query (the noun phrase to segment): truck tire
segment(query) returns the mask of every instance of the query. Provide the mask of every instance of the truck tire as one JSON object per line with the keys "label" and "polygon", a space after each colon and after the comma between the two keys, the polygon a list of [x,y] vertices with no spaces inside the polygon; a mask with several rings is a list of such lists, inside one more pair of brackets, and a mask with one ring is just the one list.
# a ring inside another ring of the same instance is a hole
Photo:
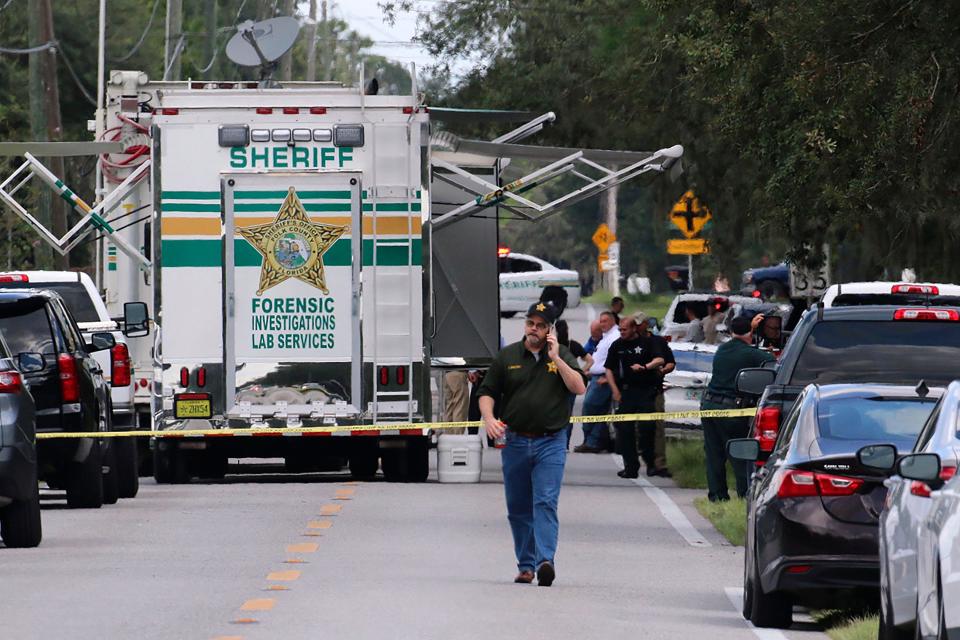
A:
{"label": "truck tire", "polygon": [[540,302],[548,303],[554,306],[558,317],[562,314],[566,307],[568,300],[568,294],[562,287],[554,286],[546,286],[540,297]]}
{"label": "truck tire", "polygon": [[22,501],[14,501],[0,511],[0,536],[8,548],[25,548],[38,546],[42,538],[41,516],[38,485],[35,480],[34,484],[35,490],[28,500]]}
{"label": "truck tire", "polygon": [[103,493],[103,504],[115,504],[119,498],[119,481],[115,443],[111,442],[105,448],[105,452],[103,456],[103,466],[108,470],[102,474]]}
{"label": "truck tire", "polygon": [[361,480],[372,480],[375,476],[379,467],[379,444],[376,438],[368,438],[372,442],[368,442],[363,438],[359,438],[352,445],[349,454],[349,467],[352,479]]}
{"label": "truck tire", "polygon": [[68,465],[66,488],[68,507],[73,508],[100,508],[103,503],[103,485],[102,458],[99,440],[95,440],[86,460],[82,462],[70,461]]}
{"label": "truck tire", "polygon": [[428,440],[422,437],[408,439],[404,448],[389,449],[383,452],[383,470],[385,478],[388,482],[425,482],[429,474],[429,453]]}
{"label": "truck tire", "polygon": [[199,458],[197,471],[200,478],[210,480],[223,480],[227,472],[228,462],[227,454],[215,451],[207,451]]}
{"label": "truck tire", "polygon": [[[153,457],[150,448],[150,438],[134,438],[137,445],[138,455],[139,475],[142,477],[149,477],[153,475]],[[140,411],[137,416],[137,429],[151,430],[151,417],[149,413]]]}
{"label": "truck tire", "polygon": [[153,474],[157,484],[183,484],[189,482],[189,476],[186,465],[184,453],[174,446],[167,446],[160,440],[156,440],[153,452]]}
{"label": "truck tire", "polygon": [[133,498],[137,495],[139,488],[139,476],[138,447],[137,438],[133,437],[115,438],[113,446],[116,452],[116,461],[119,490],[119,497],[125,499]]}

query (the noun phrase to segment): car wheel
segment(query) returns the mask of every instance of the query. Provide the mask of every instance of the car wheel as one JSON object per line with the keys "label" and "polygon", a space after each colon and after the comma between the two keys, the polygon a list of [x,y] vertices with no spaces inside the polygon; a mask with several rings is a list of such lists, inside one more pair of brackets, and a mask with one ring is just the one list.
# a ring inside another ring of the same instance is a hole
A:
{"label": "car wheel", "polygon": [[742,614],[743,618],[749,620],[752,612],[753,601],[752,596],[753,590],[751,572],[748,560],[748,554],[752,553],[748,548],[744,555],[744,576]]}
{"label": "car wheel", "polygon": [[136,497],[139,489],[139,477],[138,444],[135,437],[124,437],[114,439],[113,446],[116,452],[115,456],[119,489],[119,497],[124,499]]}
{"label": "car wheel", "polygon": [[540,301],[551,304],[555,309],[558,317],[562,314],[566,307],[568,300],[568,294],[562,287],[552,286],[545,287],[540,297]]}
{"label": "car wheel", "polygon": [[765,628],[775,628],[786,629],[792,625],[792,603],[787,595],[779,592],[767,593],[763,591],[759,573],[759,569],[755,562],[750,581],[751,595],[750,593],[751,606],[749,619],[756,627]]}
{"label": "car wheel", "polygon": [[38,484],[34,478],[34,491],[30,498],[24,501],[14,501],[0,511],[0,536],[8,548],[25,548],[38,546],[42,538],[41,513],[40,509]]}
{"label": "car wheel", "polygon": [[176,446],[164,444],[161,438],[155,442],[153,453],[153,472],[155,480],[158,484],[182,484],[190,481],[186,466],[186,460],[184,454]]}
{"label": "car wheel", "polygon": [[69,508],[100,508],[103,503],[103,465],[100,444],[99,440],[94,440],[90,451],[85,461],[81,462],[72,461],[68,463],[68,476],[66,486],[67,500]]}
{"label": "car wheel", "polygon": [[117,466],[117,452],[115,446],[116,442],[111,442],[105,448],[105,455],[103,455],[103,466],[108,470],[102,475],[103,489],[103,504],[115,504],[119,498],[119,480]]}

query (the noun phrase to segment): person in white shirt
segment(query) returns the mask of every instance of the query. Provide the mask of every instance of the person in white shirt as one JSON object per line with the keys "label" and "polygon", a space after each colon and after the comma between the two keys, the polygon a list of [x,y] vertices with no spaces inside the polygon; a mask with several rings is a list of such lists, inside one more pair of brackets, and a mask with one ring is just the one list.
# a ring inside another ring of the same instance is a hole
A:
{"label": "person in white shirt", "polygon": [[[605,362],[610,345],[620,337],[616,315],[609,311],[603,311],[598,320],[602,332],[602,336],[593,354],[593,360],[588,372],[590,380],[584,399],[583,408],[583,416],[610,414],[612,405],[612,393],[606,379]],[[609,443],[609,429],[607,423],[586,423],[582,425],[584,436],[584,443],[574,448],[574,452],[587,453],[601,453],[606,451]]]}

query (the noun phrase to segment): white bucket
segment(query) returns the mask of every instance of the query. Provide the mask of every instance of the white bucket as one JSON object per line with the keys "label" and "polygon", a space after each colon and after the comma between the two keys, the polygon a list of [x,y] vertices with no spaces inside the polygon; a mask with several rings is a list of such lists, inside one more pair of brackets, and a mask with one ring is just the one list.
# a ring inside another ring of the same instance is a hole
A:
{"label": "white bucket", "polygon": [[478,483],[480,479],[482,463],[482,447],[480,435],[463,435],[441,434],[438,438],[437,450],[438,454],[437,461],[438,475],[440,483]]}

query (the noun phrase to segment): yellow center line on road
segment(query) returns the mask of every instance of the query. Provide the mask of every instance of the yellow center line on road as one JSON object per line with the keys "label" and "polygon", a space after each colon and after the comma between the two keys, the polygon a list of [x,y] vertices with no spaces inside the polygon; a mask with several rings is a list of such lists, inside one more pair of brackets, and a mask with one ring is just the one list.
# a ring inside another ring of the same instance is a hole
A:
{"label": "yellow center line on road", "polygon": [[345,489],[337,489],[336,491],[336,495],[339,496],[349,496],[354,494],[355,493],[355,489],[349,488]]}
{"label": "yellow center line on road", "polygon": [[282,562],[285,564],[305,564],[309,563],[306,560],[298,558],[294,558],[290,559],[287,559]]}
{"label": "yellow center line on road", "polygon": [[244,640],[242,636],[238,636],[234,635],[232,636],[217,636],[212,639],[213,640]]}
{"label": "yellow center line on road", "polygon": [[320,511],[320,515],[325,516],[334,515],[338,513],[342,510],[342,505],[322,505]]}
{"label": "yellow center line on road", "polygon": [[258,599],[249,599],[239,608],[244,611],[268,611],[273,609],[276,602],[274,598],[260,598]]}
{"label": "yellow center line on road", "polygon": [[297,570],[287,570],[285,571],[278,571],[269,573],[267,577],[267,581],[296,581],[301,575],[301,571]]}
{"label": "yellow center line on road", "polygon": [[233,624],[255,624],[259,622],[256,618],[238,618],[230,621]]}
{"label": "yellow center line on road", "polygon": [[272,592],[279,591],[288,591],[291,589],[284,585],[270,585],[263,590]]}
{"label": "yellow center line on road", "polygon": [[307,529],[328,529],[332,527],[333,521],[331,520],[314,520],[308,522]]}
{"label": "yellow center line on road", "polygon": [[316,552],[320,545],[316,543],[295,543],[287,546],[287,553],[312,553]]}

